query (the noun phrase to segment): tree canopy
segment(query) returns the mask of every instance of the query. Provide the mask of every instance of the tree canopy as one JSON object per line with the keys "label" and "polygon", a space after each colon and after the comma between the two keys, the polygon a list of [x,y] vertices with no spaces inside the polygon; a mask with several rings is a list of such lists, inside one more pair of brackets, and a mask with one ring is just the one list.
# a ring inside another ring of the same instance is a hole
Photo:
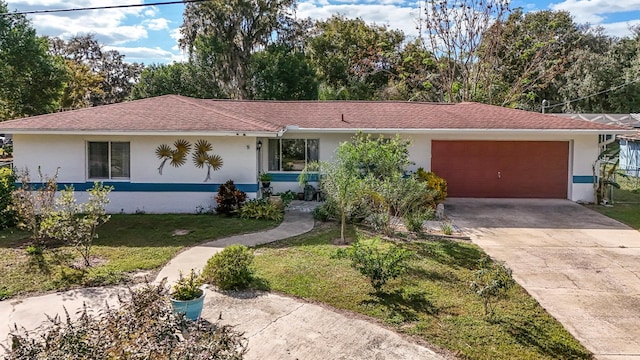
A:
{"label": "tree canopy", "polygon": [[[54,111],[58,109],[66,75],[64,60],[47,52],[47,41],[38,35],[24,15],[9,15],[0,17],[0,121],[25,116],[36,115]],[[0,13],[8,12],[6,3],[0,0]]]}

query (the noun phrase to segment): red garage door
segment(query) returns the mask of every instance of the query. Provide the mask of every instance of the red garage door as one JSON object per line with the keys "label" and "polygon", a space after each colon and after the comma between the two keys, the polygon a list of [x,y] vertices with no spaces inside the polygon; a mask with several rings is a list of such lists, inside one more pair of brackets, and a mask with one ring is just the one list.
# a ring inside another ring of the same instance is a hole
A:
{"label": "red garage door", "polygon": [[454,197],[554,198],[567,198],[568,176],[568,160],[569,146],[568,142],[526,141],[432,141],[432,171],[445,179],[448,183],[449,196]]}

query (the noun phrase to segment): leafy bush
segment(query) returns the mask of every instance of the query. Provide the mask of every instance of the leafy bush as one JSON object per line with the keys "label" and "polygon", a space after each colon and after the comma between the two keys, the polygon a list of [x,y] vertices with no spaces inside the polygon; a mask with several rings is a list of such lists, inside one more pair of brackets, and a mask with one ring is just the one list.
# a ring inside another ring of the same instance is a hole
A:
{"label": "leafy bush", "polygon": [[372,212],[364,221],[376,232],[380,232],[389,233],[391,220],[388,212],[384,211]]}
{"label": "leafy bush", "polygon": [[120,299],[121,307],[110,307],[95,315],[85,308],[77,320],[72,321],[68,313],[64,322],[59,317],[49,318],[49,322],[41,333],[22,331],[15,327],[11,335],[11,348],[4,347],[6,352],[6,358],[11,360],[24,359],[76,360],[83,359],[210,359],[233,360],[242,359],[246,351],[246,342],[241,334],[228,325],[213,324],[206,321],[194,322],[186,319],[183,314],[173,314],[164,283],[157,286],[148,285],[142,289],[131,291],[130,298]]}
{"label": "leafy bush", "polygon": [[90,267],[90,254],[94,239],[98,238],[97,227],[107,222],[110,218],[105,209],[109,202],[108,195],[113,188],[109,186],[105,187],[102,183],[95,182],[93,187],[88,190],[89,194],[89,198],[87,202],[83,204],[77,204],[73,187],[67,187],[60,192],[60,196],[55,201],[54,209],[44,216],[41,222],[41,232],[50,237],[66,243],[75,248],[83,258],[85,267]]}
{"label": "leafy bush", "polygon": [[274,203],[265,199],[257,199],[246,202],[239,211],[241,218],[246,219],[264,219],[276,221],[280,221],[283,219],[283,215],[281,209]]}
{"label": "leafy bush", "polygon": [[184,277],[181,272],[179,279],[172,288],[171,297],[176,300],[185,301],[196,299],[203,295],[203,291],[201,287],[203,283],[201,276],[192,269],[188,277]]}
{"label": "leafy bush", "polygon": [[419,168],[416,173],[416,177],[421,181],[426,182],[428,189],[435,191],[433,195],[433,200],[435,203],[439,203],[445,200],[448,194],[447,191],[447,184],[446,180],[438,176],[432,172],[426,172],[423,168]]}
{"label": "leafy bush", "polygon": [[209,259],[203,271],[202,275],[205,282],[213,284],[217,286],[222,290],[237,290],[247,288],[253,279],[253,271],[252,266],[254,258],[253,252],[247,246],[237,244],[229,246]]}
{"label": "leafy bush", "polygon": [[0,170],[0,230],[14,226],[16,222],[16,213],[12,205],[12,194],[15,188],[16,177],[11,169],[7,167],[2,167]]}
{"label": "leafy bush", "polygon": [[216,201],[218,205],[215,212],[225,214],[229,216],[234,215],[242,206],[246,199],[246,193],[238,189],[237,188],[232,180],[228,180],[228,181],[220,186],[216,197]]}
{"label": "leafy bush", "polygon": [[453,225],[449,222],[445,221],[440,224],[441,231],[442,231],[444,235],[451,235],[453,231]]}
{"label": "leafy bush", "polygon": [[406,214],[403,218],[407,230],[418,233],[422,231],[424,221],[428,220],[433,219],[434,213],[434,209],[430,207],[428,207]]}
{"label": "leafy bush", "polygon": [[21,172],[18,176],[22,185],[14,191],[12,195],[12,203],[17,215],[17,227],[26,231],[31,232],[31,238],[39,244],[43,245],[47,237],[42,228],[42,221],[47,218],[54,209],[55,195],[57,188],[57,181],[58,171],[51,177],[44,176],[38,167],[40,182],[36,184],[32,183],[28,168]]}
{"label": "leafy bush", "polygon": [[392,244],[379,244],[380,241],[378,237],[371,239],[360,239],[352,244],[348,249],[338,249],[337,256],[343,258],[345,257],[351,259],[351,266],[357,270],[363,275],[368,277],[372,285],[376,292],[380,292],[381,288],[388,280],[396,278],[406,270],[406,262],[414,253]]}
{"label": "leafy bush", "polygon": [[297,193],[291,190],[286,190],[288,191],[284,192],[276,194],[276,195],[281,197],[282,201],[283,204],[285,208],[289,206],[289,205],[293,200],[297,198]]}
{"label": "leafy bush", "polygon": [[313,214],[314,219],[325,222],[331,220],[335,220],[339,218],[339,210],[336,203],[332,199],[328,199],[320,205],[314,209]]}
{"label": "leafy bush", "polygon": [[512,277],[512,271],[502,263],[493,262],[489,257],[483,257],[479,262],[479,269],[474,272],[475,281],[471,282],[471,289],[483,300],[484,312],[485,317],[493,317],[495,310],[496,300],[505,296],[507,292],[515,283]]}

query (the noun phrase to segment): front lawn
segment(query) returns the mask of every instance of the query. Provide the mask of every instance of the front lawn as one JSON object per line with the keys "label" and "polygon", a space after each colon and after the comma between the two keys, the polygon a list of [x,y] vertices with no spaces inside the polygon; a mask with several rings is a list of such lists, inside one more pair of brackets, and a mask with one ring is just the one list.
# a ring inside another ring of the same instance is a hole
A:
{"label": "front lawn", "polygon": [[632,178],[626,178],[620,177],[617,179],[621,186],[621,189],[613,188],[613,206],[589,205],[590,208],[603,214],[626,224],[636,229],[640,229],[640,193],[635,184],[635,180]]}
{"label": "front lawn", "polygon": [[292,239],[257,247],[255,260],[258,278],[273,290],[310,300],[323,302],[334,307],[370,316],[394,328],[399,332],[418,337],[441,348],[448,349],[460,358],[474,359],[588,359],[591,355],[556,320],[547,313],[521,287],[516,286],[509,291],[508,299],[500,302],[494,318],[490,320],[484,319],[482,302],[469,288],[478,260],[485,255],[480,248],[472,244],[444,240],[404,242],[402,246],[415,252],[407,273],[385,285],[381,294],[375,294],[368,280],[351,267],[348,260],[333,257],[339,247],[331,244],[332,239],[339,238],[339,229],[332,225],[324,225],[309,233]]}
{"label": "front lawn", "polygon": [[[67,289],[80,286],[94,286],[119,283],[128,280],[131,274],[143,270],[155,270],[165,264],[178,252],[182,249],[205,241],[237,234],[257,231],[276,226],[274,222],[258,220],[250,220],[212,215],[150,215],[146,214],[126,215],[119,214],[112,216],[110,221],[98,229],[99,238],[95,240],[92,254],[99,264],[83,272],[68,265],[79,258],[71,247],[61,247],[50,249],[41,256],[28,254],[27,250],[29,234],[13,229],[0,231],[0,299],[25,294]],[[190,230],[187,235],[173,236],[174,230]]]}

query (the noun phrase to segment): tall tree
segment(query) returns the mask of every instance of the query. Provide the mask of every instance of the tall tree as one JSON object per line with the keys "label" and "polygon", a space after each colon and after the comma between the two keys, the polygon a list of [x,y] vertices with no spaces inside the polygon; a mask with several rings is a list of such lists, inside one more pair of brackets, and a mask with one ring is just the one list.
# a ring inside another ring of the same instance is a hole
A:
{"label": "tall tree", "polygon": [[199,68],[187,61],[187,63],[175,63],[167,65],[152,65],[145,68],[140,77],[140,80],[134,85],[130,97],[133,99],[138,99],[169,94],[176,94],[198,98],[217,98],[220,94],[215,83],[207,74],[202,72],[204,69]]}
{"label": "tall tree", "polygon": [[352,99],[367,100],[379,97],[379,92],[385,88],[393,74],[396,57],[405,38],[404,34],[397,30],[389,30],[386,26],[368,25],[361,19],[348,19],[343,16],[336,15],[324,21],[318,21],[308,44],[308,50],[322,82],[325,96],[341,99]]}
{"label": "tall tree", "polygon": [[315,72],[302,52],[291,48],[284,44],[272,44],[262,51],[257,52],[252,55],[251,66],[253,99],[290,100],[314,100],[318,98],[318,83]]}
{"label": "tall tree", "polygon": [[[612,112],[609,103],[609,97],[612,93],[604,93],[594,96],[590,96],[603,90],[614,87],[622,72],[622,67],[616,61],[613,51],[617,40],[604,34],[603,28],[594,28],[584,25],[580,29],[581,34],[578,46],[569,53],[567,63],[572,65],[566,67],[566,69],[543,94],[551,107],[544,108],[548,112],[582,112],[599,113]],[[583,97],[582,100],[572,101]]]}
{"label": "tall tree", "polygon": [[249,97],[250,73],[249,69],[252,52],[269,44],[272,40],[272,36],[281,26],[282,22],[289,14],[295,4],[295,0],[213,0],[204,2],[190,3],[186,5],[183,17],[181,46],[189,51],[191,59],[199,66],[210,67],[213,80],[217,81],[219,88],[230,98],[244,99]]}
{"label": "tall tree", "polygon": [[[494,43],[482,42],[484,36],[494,22],[502,20],[509,12],[509,6],[510,0],[426,0],[425,9],[425,16],[419,18],[419,28],[424,30],[425,41],[440,67],[438,81],[444,96],[442,100],[452,102],[474,100],[480,83],[485,72],[479,65],[482,61],[481,56],[487,56],[495,52]],[[478,52],[482,47],[483,53]]]}
{"label": "tall tree", "polygon": [[[72,102],[73,106],[94,106],[119,102],[126,100],[129,96],[134,85],[137,81],[144,67],[143,65],[135,63],[128,63],[124,61],[125,56],[114,50],[105,51],[102,46],[92,34],[73,36],[67,41],[57,38],[49,38],[50,52],[66,59],[72,75],[80,75],[81,79],[73,79],[67,84],[68,92],[87,99],[84,103]],[[87,76],[92,75],[94,80],[98,76],[101,80],[97,87]],[[91,72],[79,72],[78,69],[85,69]]]}
{"label": "tall tree", "polygon": [[437,64],[433,56],[425,47],[422,40],[418,39],[413,42],[406,44],[397,57],[397,61],[394,67],[394,75],[391,79],[388,87],[381,93],[381,98],[389,100],[428,101],[439,101],[442,97],[442,89],[439,85],[438,78],[439,74]]}
{"label": "tall tree", "polygon": [[[59,102],[66,74],[64,62],[61,58],[47,54],[47,40],[37,36],[36,32],[24,15],[6,15],[0,17],[0,120],[4,120],[24,116],[35,115],[54,111],[59,108]],[[0,0],[0,13],[9,13],[6,3]]]}
{"label": "tall tree", "polygon": [[[539,11],[523,13],[522,9],[516,9],[503,21],[498,21],[485,33],[480,51],[482,55],[480,64],[485,76],[482,80],[482,93],[478,92],[476,99],[497,105],[532,110],[539,110],[543,95],[552,82],[566,70],[570,52],[578,47],[581,36],[578,26],[574,23],[570,14],[564,11]],[[494,50],[483,53],[489,48]]]}

